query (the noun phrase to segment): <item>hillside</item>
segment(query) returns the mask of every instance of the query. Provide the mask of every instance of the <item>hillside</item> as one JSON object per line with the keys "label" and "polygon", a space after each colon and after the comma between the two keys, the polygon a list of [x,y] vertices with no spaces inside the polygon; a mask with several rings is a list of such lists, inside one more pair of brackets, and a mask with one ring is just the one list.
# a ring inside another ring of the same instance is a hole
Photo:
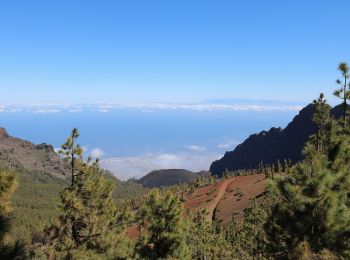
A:
{"label": "hillside", "polygon": [[138,183],[142,184],[145,187],[150,188],[166,186],[170,186],[183,183],[188,183],[192,181],[196,178],[200,176],[209,176],[208,172],[202,171],[198,173],[194,173],[194,172],[183,169],[164,169],[160,170],[155,170],[147,174],[138,180]]}
{"label": "hillside", "polygon": [[[303,158],[302,151],[304,145],[311,135],[315,133],[315,126],[312,121],[312,117],[314,112],[314,108],[312,103],[301,110],[297,116],[283,129],[274,127],[267,131],[263,131],[257,134],[250,135],[244,142],[239,145],[232,151],[226,152],[222,158],[212,163],[210,167],[210,172],[215,175],[221,176],[223,172],[227,169],[230,171],[241,169],[257,168],[260,162],[267,164],[275,164],[279,160],[289,159],[293,162],[299,161]],[[337,106],[332,109],[332,113],[334,117],[339,117],[341,110],[341,106]]]}
{"label": "hillside", "polygon": [[[58,207],[59,195],[62,190],[69,185],[69,169],[54,151],[52,145],[42,144],[36,145],[30,142],[14,137],[10,136],[4,128],[0,128],[0,170],[9,170],[16,173],[18,182],[18,187],[13,197],[14,215],[14,224],[11,232],[12,238],[28,240],[31,236],[37,232],[42,231],[45,225],[49,224],[50,220],[58,214]],[[110,173],[106,171],[106,177],[113,181],[115,188],[114,193],[114,197],[117,201],[121,199],[129,199],[142,194],[147,190],[142,185],[131,182],[124,182],[119,180]]]}
{"label": "hillside", "polygon": [[224,226],[230,223],[233,219],[238,220],[243,217],[244,210],[250,206],[252,200],[264,192],[265,188],[265,174],[256,174],[252,175],[231,177],[227,179],[223,179],[215,184],[202,187],[195,189],[193,193],[185,195],[184,207],[192,210],[196,210],[200,208],[206,208],[208,212],[207,220],[209,221],[214,220]]}
{"label": "hillside", "polygon": [[[259,197],[264,192],[266,179],[264,174],[256,174],[252,175],[230,177],[226,179],[222,179],[215,183],[196,188],[191,192],[186,193],[183,198],[184,202],[184,208],[194,211],[205,208],[209,214],[205,217],[207,221],[214,221],[225,228],[233,219],[238,221],[243,218],[245,209],[249,208],[253,199]],[[128,236],[135,239],[140,235],[136,224],[128,228]]]}
{"label": "hillside", "polygon": [[[70,184],[67,178],[60,178],[48,173],[22,169],[14,171],[18,174],[18,187],[13,197],[14,215],[14,224],[11,233],[13,238],[20,239],[29,239],[37,232],[42,231],[44,227],[50,223],[51,219],[57,216],[59,210],[58,205],[60,192]],[[141,185],[136,183],[120,181],[113,176],[107,176],[106,176],[114,182],[114,189],[113,196],[116,202],[126,199],[134,198],[143,194],[148,190]],[[0,167],[0,169],[8,169],[8,167]]]}
{"label": "hillside", "polygon": [[44,143],[36,145],[28,141],[13,137],[8,134],[5,128],[0,128],[0,162],[5,166],[15,169],[25,169],[33,171],[45,172],[55,176],[61,178],[66,176],[69,170],[68,166],[63,162],[55,152],[53,146]]}

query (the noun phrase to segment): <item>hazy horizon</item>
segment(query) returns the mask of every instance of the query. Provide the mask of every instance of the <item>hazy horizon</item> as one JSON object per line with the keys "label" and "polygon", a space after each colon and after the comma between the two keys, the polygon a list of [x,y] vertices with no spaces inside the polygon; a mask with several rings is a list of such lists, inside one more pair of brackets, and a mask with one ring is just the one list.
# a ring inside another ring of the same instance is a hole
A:
{"label": "hazy horizon", "polygon": [[191,170],[206,170],[211,163],[253,133],[279,126],[283,127],[307,104],[323,92],[332,105],[336,103],[332,93],[338,73],[336,67],[339,62],[349,60],[350,36],[343,33],[347,18],[348,1],[295,1],[291,2],[271,1],[238,2],[234,1],[178,1],[174,2],[154,1],[119,2],[115,1],[63,1],[55,3],[35,1],[0,2],[0,30],[2,37],[0,44],[0,125],[8,129],[11,134],[37,143],[47,142],[58,148],[73,127],[81,129],[81,144],[86,148],[86,154],[101,157],[103,166],[113,170],[119,178],[139,177],[156,168],[185,168]]}
{"label": "hazy horizon", "polygon": [[23,105],[1,106],[0,111],[0,118],[1,126],[6,128],[11,135],[37,143],[47,142],[57,148],[63,143],[70,130],[74,127],[78,127],[81,133],[81,137],[79,141],[84,148],[85,156],[100,157],[102,167],[110,170],[119,178],[124,180],[135,177],[139,178],[153,170],[171,168],[182,168],[194,171],[208,170],[211,163],[224,155],[225,151],[231,150],[251,134],[269,129],[274,126],[283,128],[293,118],[305,104],[299,103],[286,103],[266,101],[230,100],[215,100],[217,101],[178,104],[170,103],[124,103],[77,105]]}

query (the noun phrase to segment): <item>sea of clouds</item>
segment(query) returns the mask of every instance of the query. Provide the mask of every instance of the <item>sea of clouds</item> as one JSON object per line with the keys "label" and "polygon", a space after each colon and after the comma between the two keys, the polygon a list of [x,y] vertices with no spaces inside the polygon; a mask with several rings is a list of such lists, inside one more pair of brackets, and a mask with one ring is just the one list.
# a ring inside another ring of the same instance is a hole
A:
{"label": "sea of clouds", "polygon": [[[87,112],[100,113],[112,113],[116,111],[130,110],[137,111],[141,113],[152,113],[160,111],[192,111],[200,113],[204,113],[208,111],[238,111],[250,111],[258,113],[280,111],[298,111],[305,105],[294,103],[283,103],[278,101],[226,100],[217,100],[213,101],[186,103],[169,103],[155,102],[151,103],[139,102],[109,102],[89,104],[37,104],[15,105],[0,105],[0,113],[24,113],[40,115],[41,114],[46,115],[69,114],[73,113],[79,117],[79,113]],[[99,147],[85,148],[85,154],[94,158],[100,158],[102,167],[111,171],[120,179],[125,180],[132,178],[139,178],[151,171],[159,169],[182,168],[196,172],[202,170],[209,170],[210,164],[214,161],[222,157],[225,151],[231,150],[243,140],[233,140],[229,139],[217,144],[215,149],[210,149],[198,144],[186,144],[181,151],[154,151],[137,154],[130,156],[113,156]]]}
{"label": "sea of clouds", "polygon": [[252,103],[251,101],[246,103],[243,101],[224,104],[221,100],[214,102],[181,103],[154,103],[132,102],[117,102],[71,105],[73,104],[37,104],[15,105],[0,105],[0,112],[7,113],[25,112],[38,114],[42,113],[55,113],[66,112],[77,113],[85,111],[95,111],[105,113],[121,109],[125,109],[138,110],[142,112],[149,113],[159,110],[181,110],[204,111],[225,111],[223,110],[232,111],[285,111],[287,110],[292,111],[299,111],[303,106],[299,104],[283,104],[277,101],[265,102],[267,101]]}

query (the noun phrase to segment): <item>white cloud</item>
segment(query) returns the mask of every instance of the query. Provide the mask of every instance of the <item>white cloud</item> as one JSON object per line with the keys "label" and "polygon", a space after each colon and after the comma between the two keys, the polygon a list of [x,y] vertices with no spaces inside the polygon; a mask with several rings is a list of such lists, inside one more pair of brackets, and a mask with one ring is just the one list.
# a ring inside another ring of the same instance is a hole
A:
{"label": "white cloud", "polygon": [[187,145],[184,147],[192,151],[197,152],[201,152],[206,151],[206,148],[202,146],[194,145]]}
{"label": "white cloud", "polygon": [[12,108],[8,111],[13,113],[17,112],[21,112],[23,110],[20,108]]}
{"label": "white cloud", "polygon": [[38,114],[55,113],[59,113],[60,111],[60,109],[43,109],[45,108],[41,109],[33,110],[30,112]]}
{"label": "white cloud", "polygon": [[98,109],[99,112],[105,113],[109,112],[109,110],[114,108],[113,106],[109,105],[100,105]]}
{"label": "white cloud", "polygon": [[240,142],[235,140],[228,140],[218,145],[218,148],[223,149],[231,149],[235,148],[239,143],[240,145]]}
{"label": "white cloud", "polygon": [[299,111],[303,106],[292,105],[288,105],[264,104],[263,105],[257,104],[227,104],[205,103],[194,103],[184,104],[162,103],[133,103],[128,102],[124,103],[115,103],[107,105],[99,105],[99,112],[108,112],[113,109],[138,109],[144,112],[152,112],[155,110],[183,110],[206,111],[220,111],[224,110],[239,111],[255,111],[259,112],[266,111]]}
{"label": "white cloud", "polygon": [[11,105],[10,107],[0,106],[0,112],[7,112],[11,110],[14,112],[20,112],[19,108],[23,111],[28,111],[34,113],[56,113],[64,111],[73,112],[81,112],[86,109],[106,113],[114,110],[123,109],[133,109],[148,113],[160,110],[189,110],[202,112],[205,111],[254,111],[258,112],[271,111],[299,111],[302,107],[302,106],[289,103],[283,104],[272,101],[270,103],[255,101],[248,101],[241,101],[234,103],[231,102],[223,103],[223,101],[213,101],[193,103],[152,103],[130,102],[99,103],[78,105],[56,104],[39,104],[17,105]]}
{"label": "white cloud", "polygon": [[82,112],[82,109],[78,108],[73,108],[75,109],[70,109],[69,112],[75,113]]}
{"label": "white cloud", "polygon": [[95,148],[90,151],[90,156],[93,158],[101,158],[104,154],[104,152],[99,148]]}
{"label": "white cloud", "polygon": [[153,170],[162,169],[181,168],[197,172],[201,170],[208,170],[212,162],[216,160],[222,156],[221,154],[195,154],[187,153],[160,153],[156,154],[151,153],[143,155],[132,157],[116,157],[104,159],[101,162],[101,166],[105,169],[107,169],[113,172],[117,178],[124,180],[134,177],[139,178],[143,176]]}

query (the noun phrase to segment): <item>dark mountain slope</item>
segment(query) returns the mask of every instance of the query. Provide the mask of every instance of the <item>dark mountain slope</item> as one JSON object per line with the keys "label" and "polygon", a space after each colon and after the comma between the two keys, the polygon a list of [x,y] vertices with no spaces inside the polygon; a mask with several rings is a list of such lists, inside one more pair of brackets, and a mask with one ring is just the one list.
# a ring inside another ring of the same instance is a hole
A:
{"label": "dark mountain slope", "polygon": [[156,170],[151,172],[144,176],[140,179],[137,181],[140,183],[144,186],[150,188],[165,186],[170,186],[182,183],[188,183],[201,175],[199,175],[190,171],[182,169],[163,169],[161,170]]}
{"label": "dark mountain slope", "polygon": [[[268,131],[263,131],[258,134],[254,134],[250,136],[241,144],[236,147],[233,151],[227,152],[225,154],[221,159],[213,162],[210,168],[212,174],[220,176],[226,169],[231,170],[235,170],[247,168],[257,168],[261,161],[265,164],[270,164],[274,163],[278,160],[290,159],[294,162],[300,161],[303,157],[302,152],[304,145],[309,138],[315,131],[315,126],[312,121],[312,117],[314,112],[314,108],[312,103],[301,110],[297,116],[283,129],[279,128],[272,128]],[[338,106],[332,109],[332,113],[335,117],[339,117],[341,110],[341,106]]]}

